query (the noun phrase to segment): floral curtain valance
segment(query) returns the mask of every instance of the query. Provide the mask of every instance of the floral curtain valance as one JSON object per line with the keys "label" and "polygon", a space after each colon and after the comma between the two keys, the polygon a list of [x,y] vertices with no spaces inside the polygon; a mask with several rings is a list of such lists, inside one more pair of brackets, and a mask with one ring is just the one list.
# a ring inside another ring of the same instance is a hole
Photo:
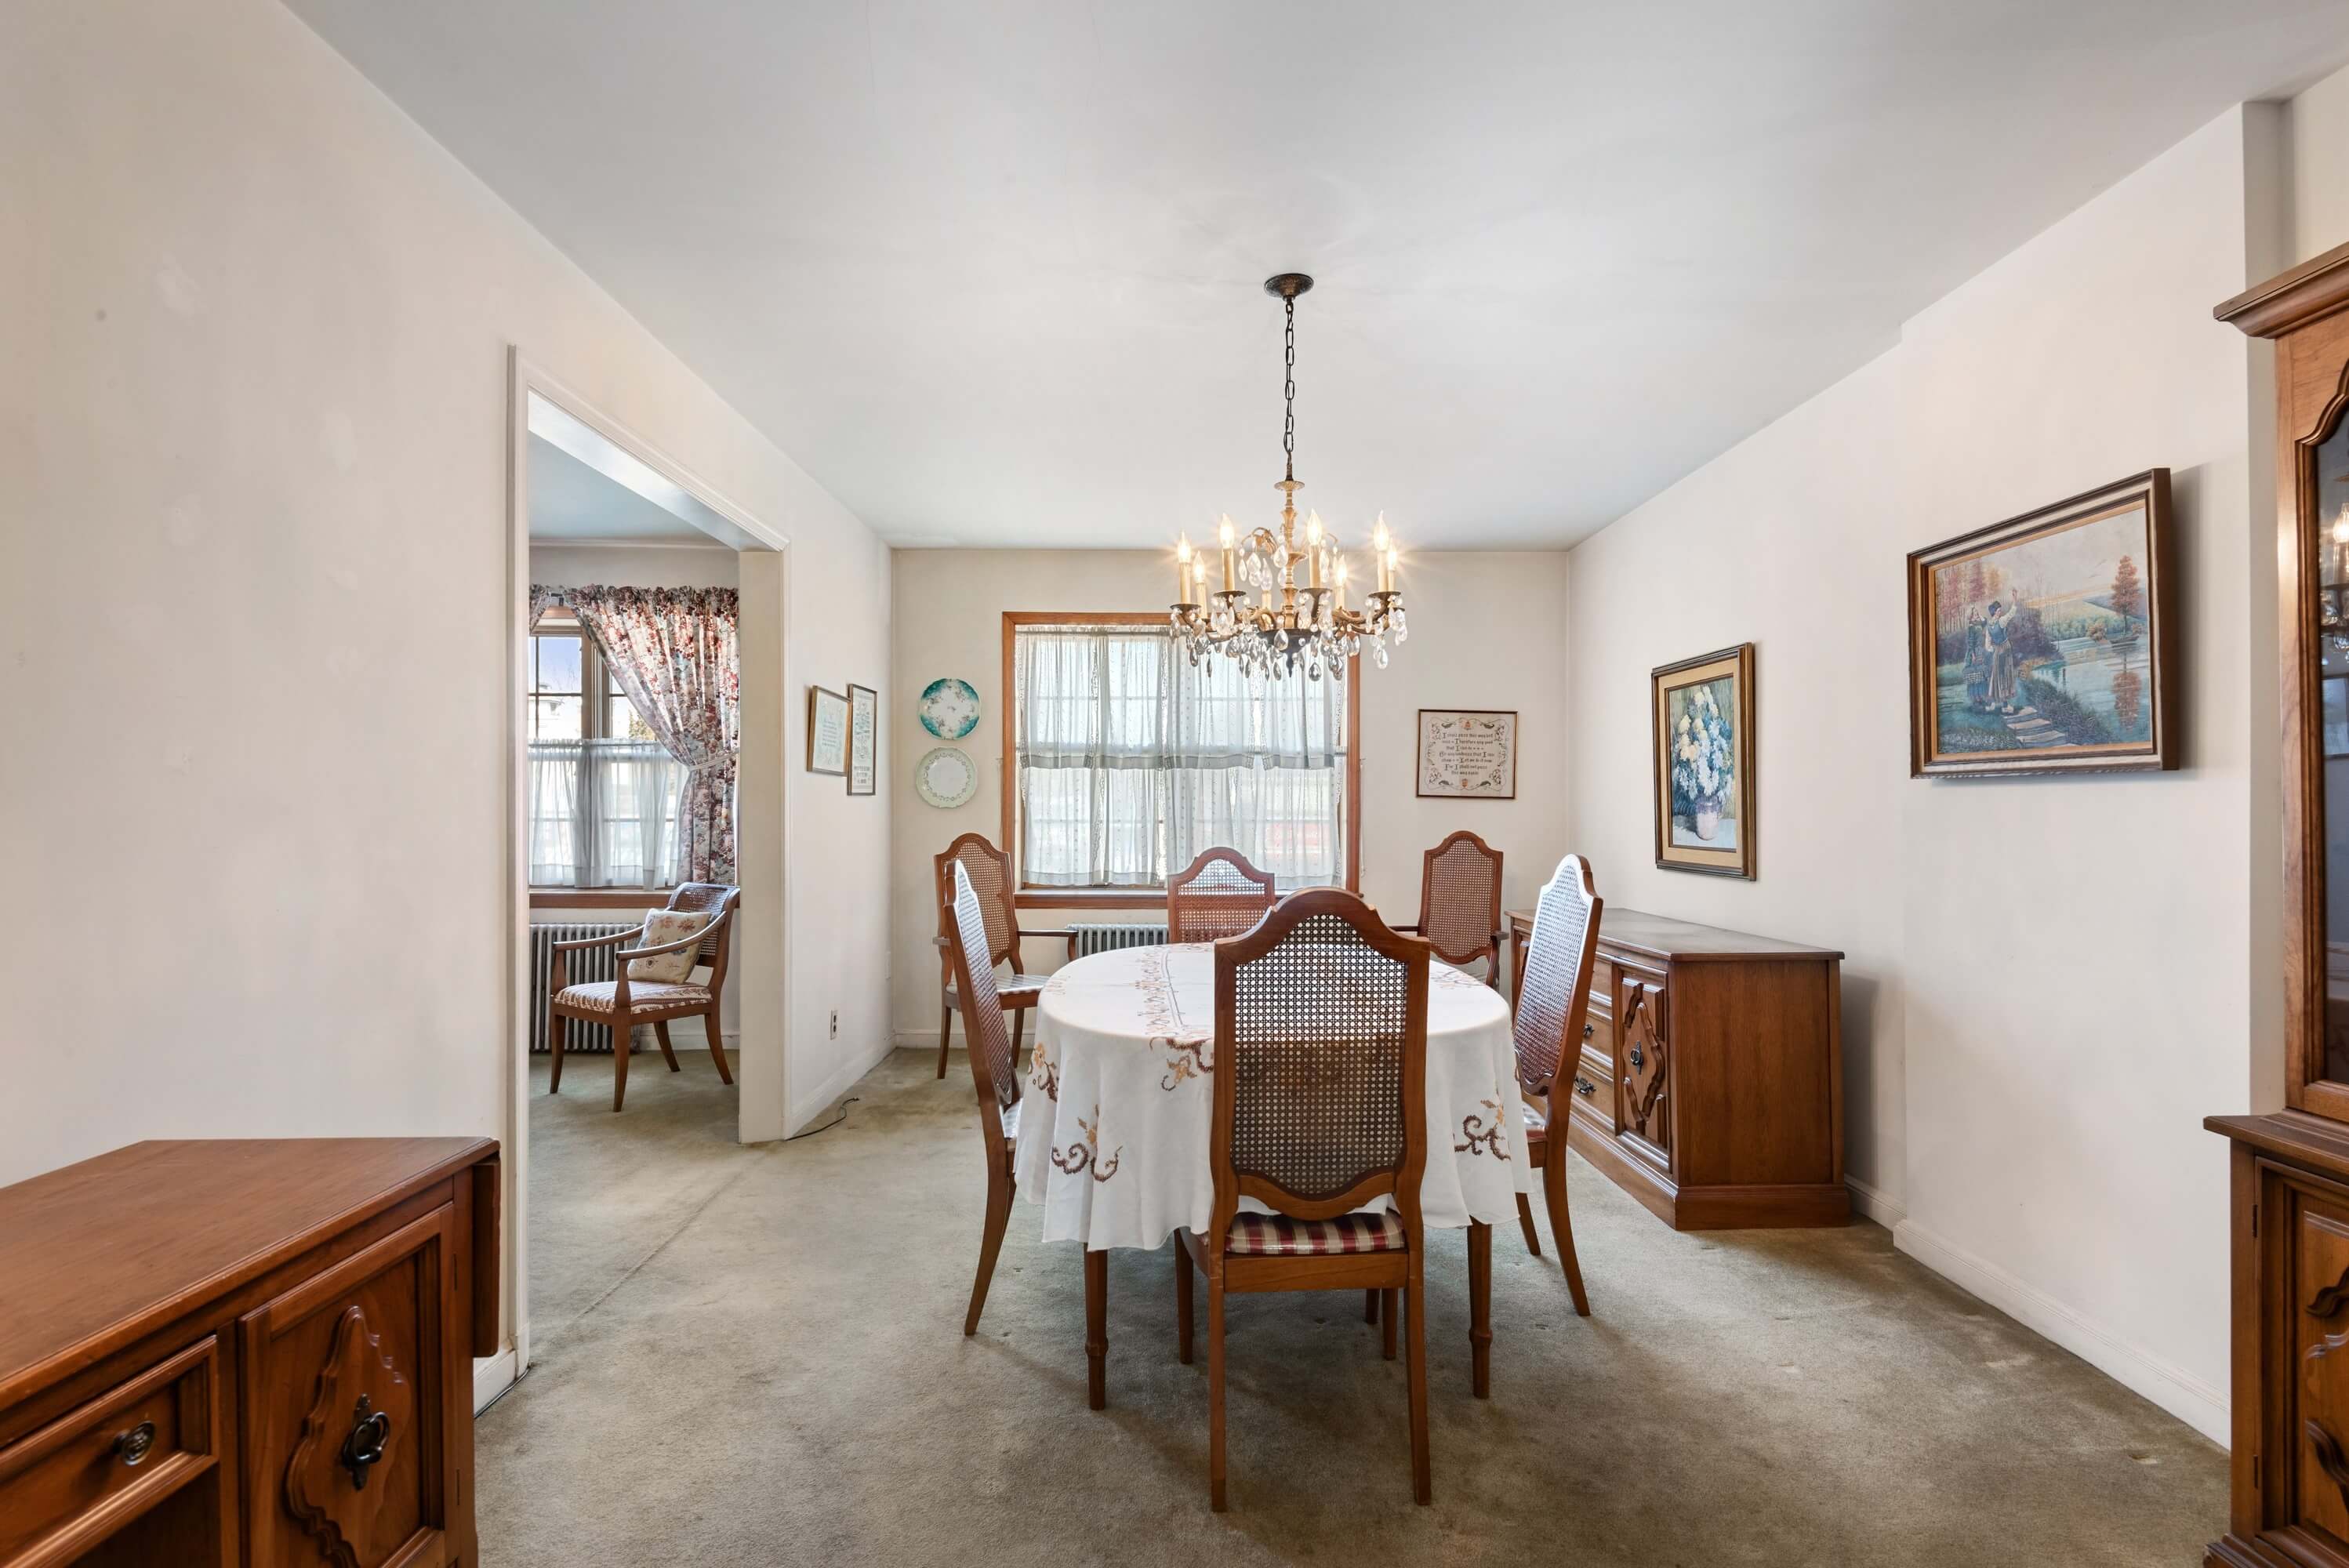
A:
{"label": "floral curtain valance", "polygon": [[740,738],[738,593],[724,588],[550,587],[532,585],[532,618],[558,604],[571,609],[599,649],[632,705],[667,751],[688,769],[677,822],[678,881],[733,883],[736,875],[733,800]]}

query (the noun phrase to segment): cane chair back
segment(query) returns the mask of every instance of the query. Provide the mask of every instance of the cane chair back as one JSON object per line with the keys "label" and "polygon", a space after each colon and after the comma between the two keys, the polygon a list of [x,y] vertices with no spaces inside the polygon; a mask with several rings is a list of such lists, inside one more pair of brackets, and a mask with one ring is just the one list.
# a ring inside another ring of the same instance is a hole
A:
{"label": "cane chair back", "polygon": [[1569,1052],[1578,1048],[1586,1016],[1603,902],[1597,894],[1588,865],[1579,855],[1568,855],[1562,860],[1537,902],[1513,1026],[1518,1078],[1524,1092],[1546,1099]]}
{"label": "cane chair back", "polygon": [[1251,931],[1276,903],[1273,875],[1257,870],[1234,849],[1217,848],[1206,851],[1168,883],[1169,941],[1175,944],[1217,941]]}
{"label": "cane chair back", "polygon": [[1502,913],[1502,873],[1504,856],[1472,831],[1464,830],[1454,832],[1424,854],[1420,933],[1431,944],[1437,958],[1460,965],[1483,958],[1488,965],[1488,979],[1497,982]]}
{"label": "cane chair back", "polygon": [[1324,1219],[1392,1193],[1415,1224],[1420,1175],[1426,1157],[1424,1091],[1429,944],[1391,931],[1363,902],[1343,891],[1324,889],[1295,893],[1243,938],[1218,944],[1216,954],[1217,1007],[1214,1167],[1218,1236],[1227,1228],[1243,1194],[1299,1219]]}
{"label": "cane chair back", "polygon": [[1014,1049],[999,996],[994,966],[987,958],[988,938],[983,903],[964,864],[951,866],[952,901],[944,910],[949,958],[960,992],[970,1061],[979,1100],[1000,1113],[1009,1112],[1019,1101],[1020,1088]]}
{"label": "cane chair back", "polygon": [[960,864],[978,897],[987,937],[987,961],[989,967],[1008,960],[1016,974],[1021,970],[1009,857],[981,834],[973,832],[959,836],[934,858],[940,903],[952,903],[955,891],[950,882],[952,868]]}
{"label": "cane chair back", "polygon": [[722,977],[730,953],[732,920],[721,917],[729,914],[738,906],[740,888],[727,884],[692,882],[681,884],[672,891],[667,908],[673,912],[714,911],[713,918],[696,956],[698,965],[711,967],[716,977]]}

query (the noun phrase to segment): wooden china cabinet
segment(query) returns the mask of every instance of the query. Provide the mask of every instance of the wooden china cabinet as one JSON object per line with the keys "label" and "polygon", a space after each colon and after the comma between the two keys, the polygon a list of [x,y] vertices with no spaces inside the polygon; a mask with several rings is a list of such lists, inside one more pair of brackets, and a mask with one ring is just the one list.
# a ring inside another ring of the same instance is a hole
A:
{"label": "wooden china cabinet", "polygon": [[2349,246],[2343,246],[2217,307],[2219,318],[2275,344],[2278,395],[2282,798],[2287,1109],[2274,1115],[2213,1117],[2205,1125],[2231,1140],[2231,1499],[2228,1533],[2209,1547],[2205,1563],[2286,1568],[2349,1563]]}

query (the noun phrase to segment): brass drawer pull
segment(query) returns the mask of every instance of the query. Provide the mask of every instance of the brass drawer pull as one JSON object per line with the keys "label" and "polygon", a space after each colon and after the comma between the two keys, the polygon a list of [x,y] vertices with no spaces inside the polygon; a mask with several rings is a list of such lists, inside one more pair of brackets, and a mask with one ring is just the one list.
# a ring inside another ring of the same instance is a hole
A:
{"label": "brass drawer pull", "polygon": [[1578,1074],[1574,1079],[1575,1092],[1587,1098],[1595,1095],[1595,1086],[1591,1080]]}
{"label": "brass drawer pull", "polygon": [[1587,1040],[1593,1037],[1595,1031],[1595,1026],[1587,1022],[1582,1031],[1582,1037]]}
{"label": "brass drawer pull", "polygon": [[152,1420],[142,1420],[130,1429],[116,1434],[109,1450],[127,1467],[137,1467],[151,1452],[157,1435],[157,1428]]}

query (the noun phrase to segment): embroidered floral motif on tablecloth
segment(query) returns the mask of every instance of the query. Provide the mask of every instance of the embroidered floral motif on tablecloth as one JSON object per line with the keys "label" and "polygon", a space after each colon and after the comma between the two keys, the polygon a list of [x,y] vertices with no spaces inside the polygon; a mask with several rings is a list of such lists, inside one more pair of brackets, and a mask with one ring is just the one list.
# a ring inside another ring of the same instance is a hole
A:
{"label": "embroidered floral motif on tablecloth", "polygon": [[1143,952],[1137,962],[1138,973],[1132,984],[1141,995],[1140,1019],[1150,1032],[1149,1045],[1170,1051],[1166,1070],[1160,1081],[1160,1088],[1170,1092],[1213,1069],[1213,1029],[1185,1024],[1171,973],[1172,955],[1205,948],[1210,944],[1194,944],[1180,946],[1164,946]]}
{"label": "embroidered floral motif on tablecloth", "polygon": [[1065,1150],[1055,1147],[1049,1152],[1052,1164],[1062,1172],[1073,1175],[1091,1167],[1092,1178],[1096,1182],[1105,1182],[1117,1172],[1123,1153],[1123,1144],[1104,1161],[1098,1159],[1098,1128],[1101,1112],[1097,1104],[1092,1120],[1077,1119],[1081,1139],[1070,1144]]}
{"label": "embroidered floral motif on tablecloth", "polygon": [[1463,1142],[1454,1144],[1454,1151],[1482,1156],[1488,1152],[1499,1161],[1507,1161],[1510,1158],[1504,1146],[1505,1135],[1501,1104],[1497,1099],[1487,1099],[1479,1102],[1490,1116],[1491,1127],[1485,1130],[1486,1116],[1472,1112],[1463,1119],[1462,1129]]}

